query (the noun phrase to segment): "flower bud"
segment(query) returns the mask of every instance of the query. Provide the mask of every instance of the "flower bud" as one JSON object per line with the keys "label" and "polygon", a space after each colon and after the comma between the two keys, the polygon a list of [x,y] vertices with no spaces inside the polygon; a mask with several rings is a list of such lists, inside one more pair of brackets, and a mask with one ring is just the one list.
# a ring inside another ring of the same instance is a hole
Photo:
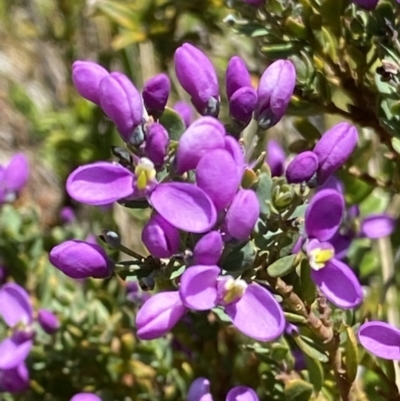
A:
{"label": "flower bud", "polygon": [[366,237],[372,239],[382,238],[386,236],[391,235],[395,228],[396,222],[394,218],[386,214],[374,214],[366,217],[361,221],[360,226],[360,237]]}
{"label": "flower bud", "polygon": [[101,80],[109,75],[109,72],[98,64],[93,62],[87,61],[75,61],[72,66],[72,79],[75,87],[80,95],[86,99],[100,106],[99,88]]}
{"label": "flower bud", "polygon": [[0,204],[11,201],[15,199],[16,192],[20,191],[26,183],[28,179],[29,175],[29,166],[28,161],[26,157],[23,153],[18,153],[13,156],[8,165],[4,168],[0,167]]}
{"label": "flower bud", "polygon": [[163,166],[165,157],[168,151],[169,139],[168,133],[162,125],[158,123],[154,123],[149,126],[146,136],[145,150],[146,155],[154,164],[157,169]]}
{"label": "flower bud", "polygon": [[170,91],[170,81],[167,75],[162,73],[155,76],[146,82],[144,86],[142,94],[145,107],[149,113],[157,118],[162,114],[167,103]]}
{"label": "flower bud", "polygon": [[199,265],[216,265],[220,259],[223,249],[223,243],[221,234],[217,231],[211,231],[203,236],[196,244],[193,251],[193,263]]}
{"label": "flower bud", "polygon": [[59,320],[56,315],[52,312],[48,310],[44,309],[40,309],[38,313],[38,321],[40,325],[45,332],[50,335],[54,334],[60,328],[60,324]]}
{"label": "flower bud", "polygon": [[358,137],[357,129],[345,121],[336,125],[326,132],[322,136],[315,146],[313,151],[317,156],[319,161],[318,172],[318,184],[322,184],[331,175],[345,163],[357,145]]}
{"label": "flower bud", "polygon": [[176,75],[181,85],[191,97],[192,102],[198,112],[202,115],[218,116],[219,110],[219,87],[216,72],[211,62],[205,54],[195,47],[186,43],[176,50],[174,57]]}
{"label": "flower bud", "polygon": [[237,401],[241,400],[246,401],[259,401],[259,398],[256,392],[252,389],[248,387],[244,386],[236,386],[229,391],[226,397],[226,401]]}
{"label": "flower bud", "polygon": [[370,10],[374,9],[377,5],[379,1],[380,0],[350,0],[354,3],[357,4],[362,7],[368,10]]}
{"label": "flower bud", "polygon": [[112,273],[113,269],[113,265],[105,252],[100,246],[77,240],[69,240],[58,245],[51,250],[49,257],[51,263],[69,277],[77,279],[82,279],[91,277],[96,278],[108,278]]}
{"label": "flower bud", "polygon": [[257,102],[257,94],[255,90],[250,86],[246,86],[239,89],[233,94],[229,101],[229,112],[230,116],[244,128],[249,124],[252,118],[253,113],[256,108]]}
{"label": "flower bud", "polygon": [[73,396],[70,400],[71,401],[102,401],[98,396],[93,393],[88,393],[84,392],[86,393],[79,393]]}
{"label": "flower bud", "polygon": [[168,258],[179,251],[180,240],[179,231],[159,215],[153,215],[143,229],[142,234],[142,240],[144,244],[149,251],[151,255],[157,258]]}
{"label": "flower bud", "polygon": [[269,140],[267,146],[267,153],[265,161],[270,166],[272,176],[282,176],[284,172],[284,166],[286,158],[286,155],[281,145],[277,142],[273,140]]}
{"label": "flower bud", "polygon": [[254,191],[250,190],[241,189],[236,194],[230,206],[226,215],[225,222],[227,233],[234,238],[241,241],[246,241],[253,230],[260,213],[260,204]]}
{"label": "flower bud", "polygon": [[306,151],[297,155],[290,163],[287,168],[286,173],[286,178],[289,183],[297,183],[308,182],[313,177],[316,172],[318,168],[318,157],[311,151]]}
{"label": "flower bud", "polygon": [[178,291],[169,291],[156,294],[146,301],[137,313],[136,318],[137,335],[140,339],[147,340],[151,340],[162,336],[170,331],[184,314],[187,311],[183,304]]}
{"label": "flower bud", "polygon": [[176,168],[178,173],[181,174],[191,169],[195,169],[201,157],[210,151],[216,149],[223,149],[225,146],[224,138],[225,134],[225,128],[218,120],[212,117],[203,117],[196,120],[183,134],[179,141],[176,157]]}
{"label": "flower bud", "polygon": [[213,400],[212,396],[210,392],[210,381],[207,379],[202,377],[198,377],[200,378],[195,379],[190,386],[188,391],[187,398],[186,396],[187,401],[211,401]]}
{"label": "flower bud", "polygon": [[245,63],[239,56],[234,56],[229,60],[226,72],[226,89],[228,100],[230,100],[233,94],[239,89],[243,87],[251,87],[251,78]]}
{"label": "flower bud", "polygon": [[75,221],[76,217],[75,216],[74,210],[70,207],[68,206],[66,206],[62,208],[60,212],[60,218],[64,223],[69,224]]}
{"label": "flower bud", "polygon": [[191,106],[187,103],[183,101],[177,101],[173,107],[174,110],[180,115],[183,120],[186,127],[187,128],[192,123],[193,117],[193,110]]}
{"label": "flower bud", "polygon": [[127,76],[118,72],[114,72],[101,80],[99,90],[99,94],[101,106],[104,112],[115,124],[124,141],[137,145],[141,139],[139,134],[134,130],[142,123],[143,109],[142,99],[140,94]]}
{"label": "flower bud", "polygon": [[295,68],[292,62],[288,60],[278,60],[274,62],[265,70],[260,79],[258,90],[258,97],[257,118],[260,126],[264,129],[266,129],[276,124],[284,116],[294,90],[296,81],[296,73]]}

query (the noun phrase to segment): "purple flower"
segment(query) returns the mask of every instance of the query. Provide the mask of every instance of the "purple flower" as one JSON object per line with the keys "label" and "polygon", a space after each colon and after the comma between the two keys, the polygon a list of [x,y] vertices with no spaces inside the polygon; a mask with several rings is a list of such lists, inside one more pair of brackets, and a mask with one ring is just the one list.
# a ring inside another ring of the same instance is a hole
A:
{"label": "purple flower", "polygon": [[285,319],[281,307],[268,290],[255,283],[248,284],[242,280],[236,280],[229,276],[219,276],[221,269],[217,266],[196,265],[187,269],[182,275],[179,290],[183,303],[187,308],[199,311],[212,309],[218,305],[222,306],[236,328],[247,336],[260,341],[272,341],[281,335],[285,326]]}
{"label": "purple flower", "polygon": [[8,283],[0,287],[0,314],[5,323],[10,327],[13,327],[20,323],[27,325],[31,324],[33,320],[33,311],[29,296],[25,290],[20,286],[14,283]]}
{"label": "purple flower", "polygon": [[296,73],[295,68],[292,62],[287,60],[278,60],[274,62],[265,70],[260,79],[258,90],[258,98],[257,117],[259,124],[262,128],[266,129],[276,124],[284,116],[294,90],[296,81]]}
{"label": "purple flower", "polygon": [[142,123],[143,115],[143,107],[141,95],[126,75],[118,72],[113,72],[101,80],[99,88],[99,95],[102,109],[105,113],[116,125],[119,132],[124,140],[129,143],[136,145],[142,141],[141,134],[134,130]]}
{"label": "purple flower", "polygon": [[162,73],[155,76],[146,82],[144,86],[142,94],[145,107],[151,115],[155,115],[157,117],[162,114],[167,103],[171,87],[169,77],[165,74]]}
{"label": "purple flower", "polygon": [[16,367],[20,364],[24,362],[29,353],[31,349],[33,344],[31,340],[21,341],[15,334],[13,337],[7,338],[0,343],[0,370],[7,370],[12,369]]}
{"label": "purple flower", "polygon": [[358,337],[361,345],[371,353],[381,358],[391,360],[400,360],[400,330],[385,322],[377,321],[371,321],[361,325],[358,332]]}
{"label": "purple flower", "polygon": [[101,80],[109,75],[109,72],[98,64],[93,62],[87,61],[75,61],[72,66],[72,79],[75,87],[80,95],[86,99],[100,106],[99,89]]}
{"label": "purple flower", "polygon": [[306,151],[297,155],[290,163],[287,168],[286,173],[286,178],[289,183],[298,183],[307,182],[311,180],[317,171],[318,167],[318,157],[311,151]]}
{"label": "purple flower", "polygon": [[166,157],[168,151],[169,139],[168,133],[162,125],[158,123],[154,123],[149,126],[146,134],[145,151],[146,156],[153,162],[156,168],[160,168],[163,166],[165,157]]}
{"label": "purple flower", "polygon": [[145,302],[136,315],[136,320],[137,334],[140,339],[147,340],[158,338],[162,336],[171,330],[184,314],[186,311],[179,294],[177,291],[171,291],[167,292],[162,292],[154,295]]}
{"label": "purple flower", "polygon": [[50,262],[58,269],[71,278],[82,279],[91,277],[96,278],[107,278],[111,276],[113,269],[112,261],[108,257],[104,250],[99,246],[84,241],[74,240],[68,240],[54,247],[51,251],[49,257]]}
{"label": "purple flower", "polygon": [[282,176],[284,172],[284,166],[286,159],[286,155],[281,145],[277,142],[273,140],[269,140],[267,144],[267,148],[266,163],[270,166],[272,176]]}
{"label": "purple flower", "polygon": [[232,202],[228,209],[225,219],[224,226],[228,235],[240,241],[246,241],[254,228],[260,213],[260,204],[254,191],[245,189],[240,189],[236,194],[232,201]]}
{"label": "purple flower", "polygon": [[13,201],[15,198],[17,192],[21,190],[26,183],[29,175],[29,167],[27,159],[25,155],[21,153],[18,153],[13,156],[8,165],[4,167],[0,166],[0,204]]}
{"label": "purple flower", "polygon": [[218,120],[212,117],[203,117],[196,120],[184,133],[180,139],[176,155],[176,168],[178,173],[181,174],[191,169],[195,169],[202,156],[214,149],[225,149],[225,143],[224,139],[225,135],[225,128]]}
{"label": "purple flower", "polygon": [[226,72],[226,89],[228,100],[230,100],[234,93],[239,89],[245,87],[251,87],[251,78],[245,63],[239,56],[234,56],[229,60]]}
{"label": "purple flower", "polygon": [[204,155],[197,164],[196,171],[196,182],[199,187],[203,189],[206,194],[210,197],[218,211],[224,210],[232,201],[238,189],[241,179],[241,175],[239,175],[236,163],[229,152],[223,149],[215,149]]}
{"label": "purple flower", "polygon": [[230,153],[234,160],[237,168],[238,174],[241,178],[242,178],[245,168],[245,153],[244,149],[235,138],[227,134],[224,138],[225,145],[225,149]]}
{"label": "purple flower", "polygon": [[246,86],[241,88],[234,92],[232,96],[229,101],[229,113],[232,118],[235,122],[240,124],[242,129],[246,127],[250,122],[257,105],[257,94],[255,90],[251,86]]}
{"label": "purple flower", "polygon": [[368,10],[370,10],[374,9],[377,5],[379,1],[380,0],[350,0],[354,3],[357,4],[362,7]]}
{"label": "purple flower", "polygon": [[183,101],[177,101],[173,107],[174,110],[180,115],[183,120],[186,127],[189,127],[193,120],[193,110],[191,106],[187,103]]}
{"label": "purple flower", "polygon": [[191,44],[185,43],[175,51],[174,59],[176,75],[181,85],[191,97],[192,102],[198,112],[202,115],[207,115],[218,116],[219,110],[219,87],[216,72],[211,62],[205,54]]}
{"label": "purple flower", "polygon": [[329,241],[336,233],[340,225],[343,216],[344,208],[344,203],[343,196],[335,190],[327,189],[319,192],[313,197],[306,211],[305,218],[305,231],[308,237],[308,240],[305,247],[312,271],[311,273],[313,281],[317,284],[328,300],[338,307],[345,309],[353,308],[357,306],[362,302],[363,296],[362,290],[359,282],[350,267],[335,258],[335,251],[333,246]]}
{"label": "purple flower", "polygon": [[98,396],[93,393],[89,393],[83,392],[84,393],[79,393],[73,396],[70,400],[71,401],[102,401]]}
{"label": "purple flower", "polygon": [[391,234],[394,231],[396,223],[395,219],[390,216],[386,214],[373,214],[368,216],[361,220],[360,227],[360,231],[359,235],[362,237],[366,237],[371,239],[375,239],[387,236]]}
{"label": "purple flower", "polygon": [[69,224],[75,221],[76,217],[73,208],[69,207],[70,206],[66,206],[62,208],[60,212],[60,219],[65,223]]}
{"label": "purple flower", "polygon": [[325,182],[329,177],[346,162],[356,146],[358,141],[358,136],[357,129],[345,121],[336,125],[326,132],[322,136],[315,146],[313,151],[317,156],[319,161],[318,172],[318,183],[321,184]]}
{"label": "purple flower", "polygon": [[2,392],[19,393],[25,391],[29,388],[29,373],[27,368],[24,362],[20,362],[16,367],[9,369],[4,370],[0,370],[0,393]]}
{"label": "purple flower", "polygon": [[58,331],[60,327],[60,322],[57,316],[52,312],[46,309],[40,309],[38,313],[38,315],[37,319],[39,323],[42,328],[47,334],[51,335]]}
{"label": "purple flower", "polygon": [[259,401],[259,400],[258,396],[254,390],[248,387],[244,386],[236,386],[229,391],[226,398],[226,401]]}
{"label": "purple flower", "polygon": [[193,260],[194,264],[203,265],[213,265],[217,264],[222,254],[223,248],[223,242],[221,234],[217,231],[211,231],[203,236],[196,244],[193,251]]}
{"label": "purple flower", "polygon": [[168,222],[173,226],[181,230],[193,233],[203,233],[208,231],[216,224],[217,214],[215,207],[211,199],[202,189],[195,185],[189,183],[173,182],[159,184],[150,195],[150,201],[155,210]]}
{"label": "purple flower", "polygon": [[180,238],[178,229],[173,226],[162,217],[159,215],[153,215],[144,227],[142,233],[142,239],[143,243],[149,251],[151,255],[157,258],[167,258],[178,252],[180,243]]}

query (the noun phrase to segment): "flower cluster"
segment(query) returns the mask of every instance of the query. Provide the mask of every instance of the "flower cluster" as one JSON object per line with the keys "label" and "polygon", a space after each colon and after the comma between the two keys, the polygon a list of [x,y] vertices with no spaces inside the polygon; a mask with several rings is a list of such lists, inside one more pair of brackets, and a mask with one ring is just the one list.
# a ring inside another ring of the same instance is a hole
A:
{"label": "flower cluster", "polygon": [[[0,392],[8,392],[15,393],[23,391],[27,389],[29,385],[29,373],[25,363],[25,360],[31,351],[36,333],[34,326],[34,314],[31,302],[28,294],[22,287],[14,283],[8,283],[0,287],[0,315],[4,322],[11,330],[9,337],[0,342]],[[36,320],[47,334],[53,334],[58,330],[59,326],[58,318],[50,311],[42,308],[38,312]]]}

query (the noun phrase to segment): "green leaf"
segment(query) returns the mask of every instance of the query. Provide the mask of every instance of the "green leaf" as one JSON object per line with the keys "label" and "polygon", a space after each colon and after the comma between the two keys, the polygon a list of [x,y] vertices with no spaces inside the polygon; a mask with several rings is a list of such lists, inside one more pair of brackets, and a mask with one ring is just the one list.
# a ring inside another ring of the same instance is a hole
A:
{"label": "green leaf", "polygon": [[271,176],[266,173],[261,173],[259,176],[259,180],[256,186],[256,194],[260,204],[260,209],[262,214],[269,216],[270,212],[270,209],[267,202],[271,200],[272,185],[273,183]]}
{"label": "green leaf", "polygon": [[295,379],[288,382],[285,387],[284,392],[285,401],[309,401],[311,397],[313,392],[313,388],[311,384],[310,384],[305,381],[299,379]]}
{"label": "green leaf", "polygon": [[312,339],[305,336],[299,335],[301,336],[293,336],[294,341],[295,341],[301,350],[307,355],[312,358],[324,363],[328,362],[329,359],[327,354],[325,352],[318,349],[318,344],[315,343]]}
{"label": "green leaf", "polygon": [[296,262],[297,254],[293,254],[281,258],[277,260],[273,263],[267,267],[267,271],[270,276],[275,278],[284,276],[290,273],[295,267],[297,263]]}
{"label": "green leaf", "polygon": [[238,272],[243,271],[252,267],[254,261],[256,256],[256,251],[253,242],[249,241],[246,244],[239,248],[237,248],[230,252],[227,257],[223,260],[222,267],[225,270],[229,272]]}
{"label": "green leaf", "polygon": [[321,137],[321,133],[319,131],[308,119],[299,117],[294,119],[293,124],[295,128],[303,137],[305,139],[308,141],[312,141],[317,140]]}
{"label": "green leaf", "polygon": [[159,120],[160,124],[164,126],[168,132],[170,140],[178,141],[186,129],[185,125],[182,119],[178,113],[172,109],[166,107],[162,115]]}
{"label": "green leaf", "polygon": [[316,393],[318,393],[321,389],[323,385],[324,381],[324,373],[323,368],[321,364],[317,359],[311,358],[307,355],[304,355],[308,373],[308,378],[310,382],[313,386]]}
{"label": "green leaf", "polygon": [[300,266],[300,283],[299,288],[296,288],[296,291],[306,303],[310,305],[315,300],[316,296],[316,288],[314,283],[311,277],[311,268],[309,264],[307,259],[303,259]]}
{"label": "green leaf", "polygon": [[351,384],[355,380],[358,368],[358,351],[357,340],[353,330],[351,326],[346,327],[346,331],[347,337],[345,347],[345,354],[344,352],[345,360],[347,378]]}

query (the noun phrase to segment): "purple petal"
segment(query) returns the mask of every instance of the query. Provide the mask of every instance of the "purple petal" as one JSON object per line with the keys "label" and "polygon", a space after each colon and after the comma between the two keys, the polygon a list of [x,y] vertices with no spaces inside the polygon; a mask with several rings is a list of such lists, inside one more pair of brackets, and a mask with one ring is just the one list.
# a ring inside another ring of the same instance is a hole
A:
{"label": "purple petal", "polygon": [[208,153],[201,158],[196,169],[196,184],[210,197],[218,212],[224,209],[230,204],[238,189],[241,180],[241,176],[239,176],[236,164],[234,160],[228,151],[221,149],[217,149]]}
{"label": "purple petal", "polygon": [[178,229],[173,226],[169,223],[160,215],[154,215],[143,228],[142,235],[142,239],[143,243],[152,255],[157,258],[167,258],[178,252],[180,244],[180,238]]}
{"label": "purple petal", "polygon": [[344,186],[342,182],[337,177],[333,176],[329,176],[329,177],[323,184],[318,186],[318,190],[329,189],[333,189],[343,194],[345,190],[344,191]]}
{"label": "purple petal", "polygon": [[170,80],[166,74],[161,73],[153,77],[145,83],[142,94],[144,103],[146,108],[149,112],[155,112],[162,113],[167,103],[170,91]]}
{"label": "purple petal", "polygon": [[86,393],[79,393],[73,396],[70,400],[71,401],[102,401],[98,396],[93,393],[88,393],[84,392]]}
{"label": "purple petal", "polygon": [[225,78],[226,76],[226,88],[228,101],[236,91],[241,88],[247,86],[247,87],[251,86],[251,77],[249,73],[245,63],[241,58],[237,56],[233,56],[228,63]]}
{"label": "purple petal", "polygon": [[311,270],[312,279],[321,290],[329,301],[338,307],[344,309],[350,309],[359,306],[362,302],[363,298],[363,294],[361,286],[357,278],[349,266],[336,259],[333,259],[326,263],[325,267],[319,270]]}
{"label": "purple petal", "polygon": [[145,149],[146,155],[154,164],[158,168],[162,167],[166,155],[168,150],[169,140],[168,132],[166,130],[160,123],[154,123],[149,126],[146,136]]}
{"label": "purple petal", "polygon": [[188,391],[187,397],[187,401],[212,401],[212,397],[210,391],[210,382],[207,378],[200,377],[193,381]]}
{"label": "purple petal", "polygon": [[267,146],[267,150],[266,161],[270,168],[272,176],[282,176],[284,171],[284,166],[286,158],[285,152],[280,144],[273,140],[269,140]]}
{"label": "purple petal", "polygon": [[208,231],[215,225],[217,216],[216,210],[211,200],[202,189],[192,184],[186,183],[172,182],[158,185],[151,195],[150,199],[153,206],[162,217],[175,227],[184,231],[195,233],[203,233]]}
{"label": "purple petal", "polygon": [[358,136],[357,129],[345,121],[336,125],[326,132],[322,136],[313,149],[319,160],[318,177],[318,183],[322,183],[346,162],[356,146],[358,141]]}
{"label": "purple petal", "polygon": [[20,343],[15,341],[11,338],[7,338],[0,343],[0,369],[11,369],[16,367],[25,360],[29,353],[33,345],[32,341],[27,341]]}
{"label": "purple petal", "polygon": [[361,325],[358,333],[358,337],[361,345],[367,350],[373,354],[381,358],[391,360],[400,360],[400,330],[390,325],[389,323],[377,321],[371,321]]}
{"label": "purple petal", "polygon": [[236,328],[249,337],[261,341],[272,341],[279,337],[283,332],[286,324],[282,309],[271,293],[256,283],[253,283],[248,285],[243,295],[238,302],[231,304],[225,306],[225,311],[231,318]]}
{"label": "purple petal", "polygon": [[334,190],[326,189],[316,193],[312,199],[305,213],[305,229],[309,238],[316,238],[320,241],[328,241],[336,232],[340,225],[344,210],[344,200],[341,194]]}
{"label": "purple petal", "polygon": [[354,3],[359,5],[364,8],[368,10],[370,10],[374,9],[377,5],[379,1],[380,0],[350,0]]}
{"label": "purple petal", "polygon": [[229,391],[226,398],[226,401],[259,401],[259,398],[256,392],[252,389],[248,387],[244,386],[236,386]]}
{"label": "purple petal", "polygon": [[156,294],[147,300],[139,310],[136,316],[136,320],[137,334],[140,339],[147,340],[158,338],[170,331],[185,313],[186,309],[183,304],[178,291],[170,291]]}
{"label": "purple petal", "polygon": [[390,216],[386,214],[375,214],[368,216],[361,221],[360,228],[360,236],[375,239],[383,237],[390,235],[395,230],[396,220]]}
{"label": "purple petal", "polygon": [[29,373],[25,363],[20,363],[14,368],[0,371],[0,393],[3,392],[17,393],[25,391],[29,388]]}
{"label": "purple petal", "polygon": [[241,189],[236,194],[230,206],[226,215],[225,222],[227,233],[234,238],[243,241],[247,239],[253,230],[260,213],[260,206],[256,195],[254,191],[250,190]]}
{"label": "purple petal", "polygon": [[45,332],[50,335],[54,334],[60,327],[60,322],[57,316],[52,312],[46,309],[40,309],[38,313],[38,315],[37,319],[40,325]]}
{"label": "purple petal", "polygon": [[7,167],[4,170],[2,174],[3,176],[2,178],[7,190],[14,191],[19,191],[26,183],[28,179],[29,175],[29,166],[28,161],[25,155],[21,153],[14,155]]}
{"label": "purple petal", "polygon": [[88,61],[75,61],[72,66],[72,79],[75,87],[80,95],[86,99],[100,106],[99,91],[99,86],[101,80],[109,75],[109,72],[103,68],[103,67],[96,63]]}
{"label": "purple petal", "polygon": [[246,86],[241,88],[234,92],[229,102],[229,113],[232,118],[237,121],[242,123],[244,127],[248,125],[252,119],[253,113],[256,108],[257,104],[257,93],[254,88],[250,86]]}
{"label": "purple petal", "polygon": [[338,232],[328,241],[333,245],[335,252],[335,259],[339,259],[340,260],[345,258],[349,249],[351,244],[354,237],[351,233],[347,234],[340,234],[340,232]]}
{"label": "purple petal", "polygon": [[33,318],[33,309],[27,292],[20,286],[14,283],[7,283],[0,288],[0,314],[5,322],[9,327],[13,327],[19,323],[28,324],[32,322]]}
{"label": "purple petal", "polygon": [[180,139],[176,155],[176,162],[177,172],[181,174],[189,170],[196,168],[197,164],[202,157],[210,151],[216,149],[225,149],[225,144],[224,140],[225,132],[225,128],[218,120],[212,117],[202,117],[195,121],[184,133]]}
{"label": "purple petal", "polygon": [[125,198],[133,193],[133,187],[134,175],[128,170],[120,165],[104,162],[99,162],[79,167],[70,174],[67,180],[66,187],[68,194],[75,200],[79,202],[91,205],[106,205],[115,202],[120,199]]}
{"label": "purple petal", "polygon": [[298,183],[307,182],[313,177],[316,172],[318,168],[318,159],[316,155],[311,151],[306,151],[297,155],[290,163],[287,168],[286,173],[287,181],[290,183]]}
{"label": "purple petal", "polygon": [[235,138],[229,135],[226,135],[224,139],[225,143],[225,150],[226,150],[230,153],[234,160],[237,167],[238,173],[241,179],[242,177],[244,172],[245,166],[245,155],[243,147],[240,144]]}
{"label": "purple petal", "polygon": [[195,310],[209,310],[216,306],[218,297],[217,284],[217,279],[220,273],[220,268],[217,266],[212,266],[198,265],[187,268],[181,277],[179,293],[180,293],[182,300],[186,307]]}
{"label": "purple petal", "polygon": [[182,101],[179,101],[174,104],[173,109],[180,115],[184,122],[186,127],[188,127],[191,125],[193,118],[194,111],[190,105],[186,102]]}
{"label": "purple petal", "polygon": [[193,251],[194,264],[203,265],[216,265],[220,259],[223,249],[223,242],[221,234],[217,231],[211,231],[203,236],[196,244]]}

